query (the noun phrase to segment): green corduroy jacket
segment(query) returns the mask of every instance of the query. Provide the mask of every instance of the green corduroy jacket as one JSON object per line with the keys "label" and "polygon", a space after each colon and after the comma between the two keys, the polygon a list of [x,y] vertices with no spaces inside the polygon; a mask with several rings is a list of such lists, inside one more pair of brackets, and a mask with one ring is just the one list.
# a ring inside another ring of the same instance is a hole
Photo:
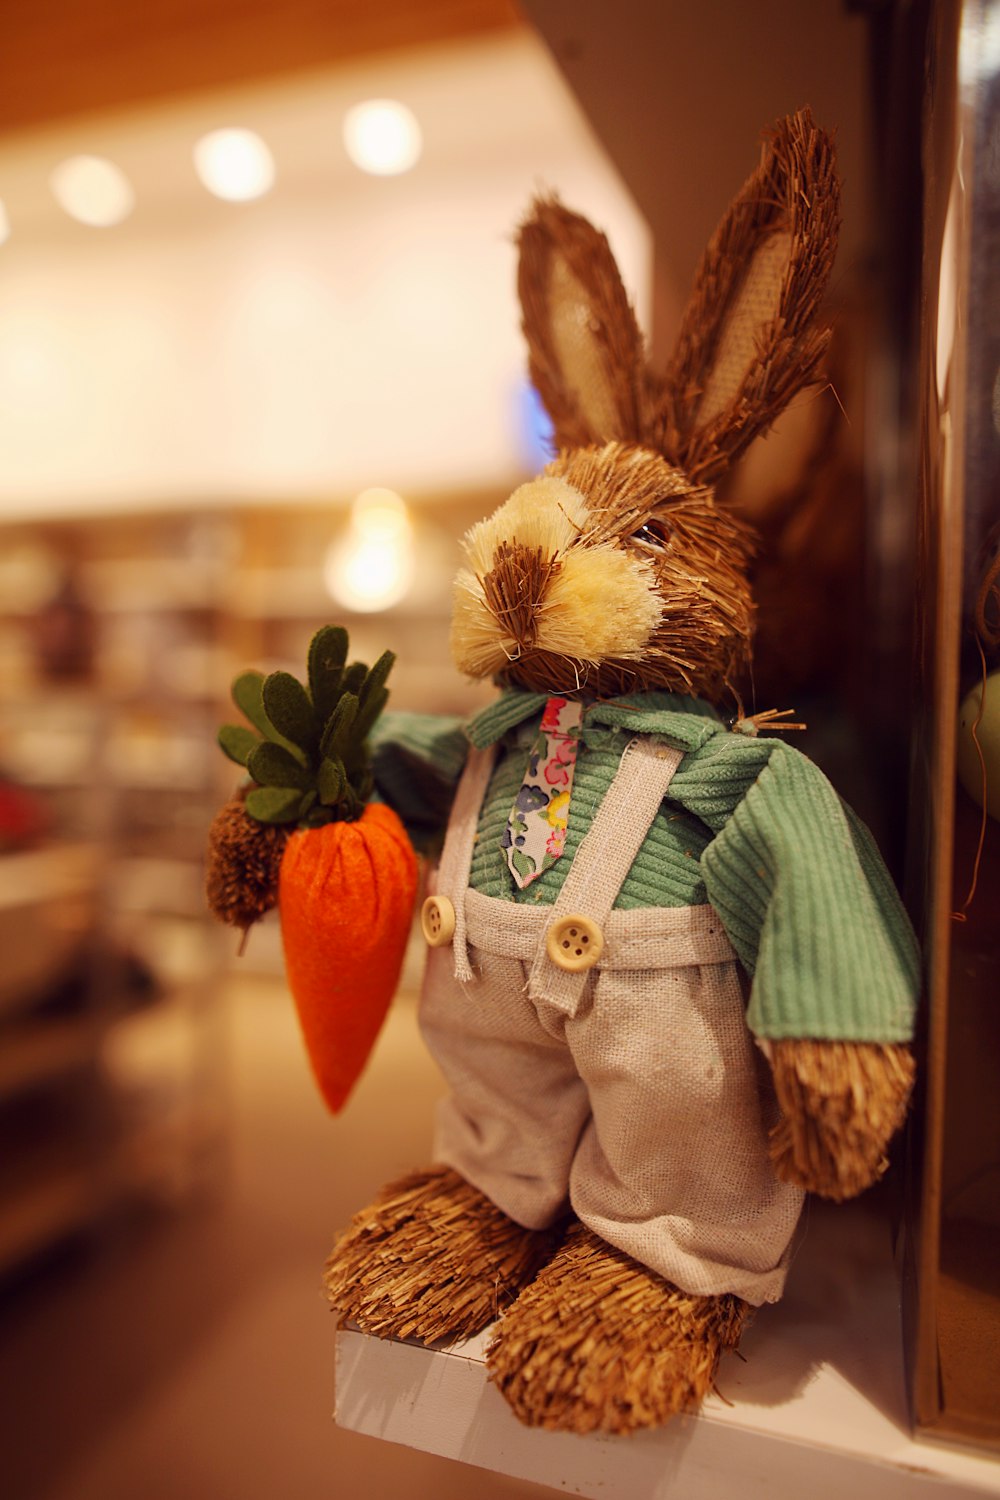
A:
{"label": "green corduroy jacket", "polygon": [[911,926],[871,836],[811,760],[782,741],[730,730],[710,706],[696,699],[652,691],[588,705],[584,717],[572,791],[564,856],[522,891],[514,885],[500,844],[547,698],[542,694],[509,690],[467,723],[426,715],[386,714],[378,727],[373,759],[379,793],[402,816],[419,848],[439,840],[469,747],[498,746],[498,756],[480,817],[470,879],[474,890],[509,901],[550,904],[633,735],[653,735],[685,754],[615,905],[624,910],[711,902],[752,982],[747,1021],[761,1039],[812,1038],[888,1042],[909,1040],[919,991],[919,961]]}

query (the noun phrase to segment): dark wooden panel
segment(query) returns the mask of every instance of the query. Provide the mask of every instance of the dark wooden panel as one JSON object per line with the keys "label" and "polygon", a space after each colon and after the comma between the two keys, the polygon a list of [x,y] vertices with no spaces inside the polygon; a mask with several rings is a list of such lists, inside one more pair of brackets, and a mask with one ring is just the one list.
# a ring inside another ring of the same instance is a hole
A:
{"label": "dark wooden panel", "polygon": [[0,0],[0,131],[40,124],[45,121],[347,60],[370,53],[489,32],[519,23],[514,0]]}

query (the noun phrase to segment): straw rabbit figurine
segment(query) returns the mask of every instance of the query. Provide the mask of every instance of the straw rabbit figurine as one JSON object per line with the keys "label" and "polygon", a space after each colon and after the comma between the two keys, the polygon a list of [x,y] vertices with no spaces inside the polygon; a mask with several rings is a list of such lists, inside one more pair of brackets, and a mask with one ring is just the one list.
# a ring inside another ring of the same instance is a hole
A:
{"label": "straw rabbit figurine", "polygon": [[909,1039],[918,977],[912,933],[870,837],[806,757],[742,719],[731,729],[715,709],[748,661],[754,609],[747,577],[751,535],[714,501],[712,484],[815,376],[829,335],[815,320],[835,250],[840,198],[830,141],[805,110],[778,123],[707,249],[667,372],[654,374],[605,237],[554,200],[539,201],[520,232],[519,288],[533,379],[554,422],[558,457],[466,537],[467,564],[456,582],[452,645],[460,669],[501,685],[500,698],[463,727],[419,716],[388,717],[374,755],[378,788],[425,844],[450,800],[450,823],[422,921],[430,952],[421,1016],[424,1035],[452,1091],[440,1110],[435,1165],[385,1189],[335,1245],[325,1277],[333,1306],[367,1332],[430,1341],[467,1336],[497,1322],[487,1361],[490,1377],[523,1422],[559,1430],[622,1432],[659,1424],[697,1406],[756,1306],[780,1298],[804,1190],[847,1198],[877,1179],[912,1085]]}

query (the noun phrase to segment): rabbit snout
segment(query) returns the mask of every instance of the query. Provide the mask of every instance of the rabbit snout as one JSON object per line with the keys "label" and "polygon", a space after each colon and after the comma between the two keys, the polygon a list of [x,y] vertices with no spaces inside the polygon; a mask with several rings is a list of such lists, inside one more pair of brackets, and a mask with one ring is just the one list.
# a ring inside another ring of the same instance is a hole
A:
{"label": "rabbit snout", "polygon": [[627,551],[614,538],[598,539],[594,519],[584,495],[561,478],[545,475],[519,488],[493,516],[472,529],[464,542],[469,564],[457,577],[452,629],[452,652],[460,669],[479,678],[510,672],[513,681],[549,683],[555,670],[562,685],[581,686],[599,663],[609,658],[640,660],[660,619],[663,605],[655,587],[655,570],[649,559]]}
{"label": "rabbit snout", "polygon": [[500,542],[494,552],[493,567],[482,580],[484,602],[499,624],[506,629],[519,653],[534,644],[538,634],[539,608],[547,593],[550,578],[561,565],[555,555],[547,555],[542,547],[525,545],[515,540]]}
{"label": "rabbit snout", "polygon": [[606,694],[652,688],[717,697],[737,675],[748,653],[753,613],[746,570],[752,543],[746,528],[716,504],[710,488],[695,484],[660,455],[634,445],[611,443],[563,454],[536,479],[520,487],[491,517],[472,528],[464,541],[468,564],[456,579],[451,641],[454,660],[462,671],[476,678],[492,677],[537,691]]}

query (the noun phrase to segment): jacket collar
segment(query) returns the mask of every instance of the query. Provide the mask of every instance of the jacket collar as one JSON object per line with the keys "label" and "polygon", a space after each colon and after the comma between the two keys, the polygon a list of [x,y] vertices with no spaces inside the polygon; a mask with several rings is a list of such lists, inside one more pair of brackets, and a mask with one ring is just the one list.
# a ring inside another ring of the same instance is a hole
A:
{"label": "jacket collar", "polygon": [[[589,703],[585,709],[582,731],[583,742],[591,746],[607,743],[619,735],[651,734],[686,752],[700,748],[710,737],[727,729],[716,710],[704,701],[688,696],[655,691],[635,693]],[[496,743],[509,732],[539,717],[547,700],[546,694],[507,688],[496,701],[474,715],[465,726],[466,735],[475,748],[482,749]]]}

